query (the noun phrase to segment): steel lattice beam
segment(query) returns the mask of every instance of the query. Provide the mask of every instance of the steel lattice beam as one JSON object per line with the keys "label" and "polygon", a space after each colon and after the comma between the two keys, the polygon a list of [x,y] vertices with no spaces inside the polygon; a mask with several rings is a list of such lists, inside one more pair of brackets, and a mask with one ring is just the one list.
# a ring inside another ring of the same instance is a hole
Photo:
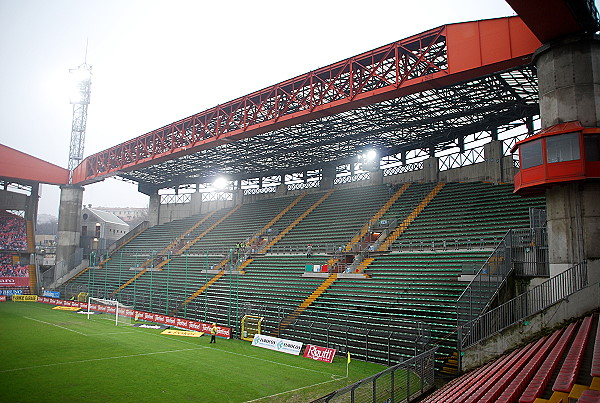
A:
{"label": "steel lattice beam", "polygon": [[[464,116],[476,113],[495,115],[501,112],[517,116],[526,112],[513,110],[525,107],[531,113],[531,98],[529,92],[521,98],[514,93],[520,90],[497,80],[491,85],[501,88],[511,101],[497,101],[498,88],[491,88],[494,95],[487,97],[486,77],[513,68],[526,68],[531,54],[540,45],[517,16],[499,19],[442,26],[286,81],[237,99],[161,128],[86,158],[75,172],[74,183],[87,184],[117,174],[133,180],[158,186],[184,179],[209,177],[218,174],[228,174],[240,177],[289,171],[294,167],[316,166],[321,163],[350,157],[361,146],[372,143],[388,149],[417,147],[437,141],[436,133],[449,127],[482,126],[475,121],[490,119]],[[476,90],[481,92],[483,102],[469,93]],[[424,129],[416,129],[417,125],[423,125]]]}

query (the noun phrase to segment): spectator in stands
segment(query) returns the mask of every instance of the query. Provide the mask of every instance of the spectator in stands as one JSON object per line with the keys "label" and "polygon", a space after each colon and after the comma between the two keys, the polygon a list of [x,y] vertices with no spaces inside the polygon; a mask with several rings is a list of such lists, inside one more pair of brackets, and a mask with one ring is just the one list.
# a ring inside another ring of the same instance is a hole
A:
{"label": "spectator in stands", "polygon": [[208,343],[216,343],[216,337],[218,329],[215,322],[214,324],[213,322],[211,329],[211,341]]}
{"label": "spectator in stands", "polygon": [[26,221],[21,217],[5,212],[0,212],[0,250],[25,250],[27,247],[27,240]]}
{"label": "spectator in stands", "polygon": [[310,243],[307,247],[307,252],[306,250],[307,258],[311,258],[312,254],[312,247]]}

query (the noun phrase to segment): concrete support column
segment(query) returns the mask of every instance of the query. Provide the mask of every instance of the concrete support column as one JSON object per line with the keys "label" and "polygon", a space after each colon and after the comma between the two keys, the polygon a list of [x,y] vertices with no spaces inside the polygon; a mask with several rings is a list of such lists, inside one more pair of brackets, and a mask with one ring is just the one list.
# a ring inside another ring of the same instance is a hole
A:
{"label": "concrete support column", "polygon": [[191,194],[191,215],[199,214],[201,212],[202,206],[202,193],[197,191]]}
{"label": "concrete support column", "polygon": [[324,165],[321,171],[321,181],[320,188],[324,190],[328,190],[334,188],[334,181],[336,174],[336,167],[333,165]]}
{"label": "concrete support column", "polygon": [[546,44],[536,51],[534,56],[537,70],[540,99],[540,112],[542,128],[568,121],[579,120],[584,126],[593,127],[600,127],[600,40],[591,37],[573,36],[551,44]]}
{"label": "concrete support column", "polygon": [[423,161],[423,178],[424,182],[438,183],[439,179],[439,157],[431,157]]}
{"label": "concrete support column", "polygon": [[149,196],[148,219],[150,226],[158,225],[160,222],[160,196],[157,191]]}
{"label": "concrete support column", "polygon": [[56,260],[55,280],[60,278],[70,270],[80,263],[73,261],[72,257],[77,251],[80,246],[81,224],[81,213],[84,187],[73,185],[62,185],[61,189],[58,226]]}
{"label": "concrete support column", "polygon": [[[600,41],[592,36],[579,35],[562,39],[551,44],[546,44],[536,51],[534,58],[537,70],[540,99],[540,111],[542,128],[569,121],[577,120],[587,127],[600,127]],[[600,275],[600,188],[597,182],[583,181],[556,185],[546,191],[549,246],[549,255],[551,275],[557,274],[569,267],[584,260],[588,261],[589,282],[598,282]]]}
{"label": "concrete support column", "polygon": [[551,276],[558,274],[574,264],[588,259],[588,265],[600,259],[600,202],[600,183],[570,183],[565,185],[555,186],[548,190],[546,195],[549,247],[549,255]]}
{"label": "concrete support column", "polygon": [[504,182],[503,177],[503,145],[501,141],[493,141],[484,145],[484,152],[485,164],[486,176],[490,182],[497,183]]}
{"label": "concrete support column", "polygon": [[287,195],[287,184],[283,183],[280,184],[276,186],[276,196],[283,196]]}
{"label": "concrete support column", "polygon": [[244,203],[244,190],[240,187],[236,189],[235,188],[232,192],[233,196],[233,201],[234,205],[240,205]]}
{"label": "concrete support column", "polygon": [[31,192],[30,196],[26,198],[25,219],[28,221],[32,221],[35,230],[39,198],[39,187],[40,185],[36,183],[31,185]]}
{"label": "concrete support column", "polygon": [[384,175],[383,174],[383,170],[382,170],[378,168],[377,169],[369,170],[370,176],[369,184],[373,185],[378,185],[383,184],[383,179]]}

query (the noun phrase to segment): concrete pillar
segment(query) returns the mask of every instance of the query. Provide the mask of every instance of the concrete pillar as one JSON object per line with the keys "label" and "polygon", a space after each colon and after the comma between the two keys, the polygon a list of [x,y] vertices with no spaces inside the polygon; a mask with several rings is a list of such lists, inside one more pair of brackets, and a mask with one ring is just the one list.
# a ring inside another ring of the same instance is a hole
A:
{"label": "concrete pillar", "polygon": [[551,275],[556,275],[576,263],[586,260],[590,263],[600,259],[600,202],[600,183],[570,183],[562,185],[555,186],[548,190],[546,195],[549,247],[549,256]]}
{"label": "concrete pillar", "polygon": [[384,176],[383,174],[383,170],[382,170],[378,168],[377,169],[369,170],[370,176],[369,184],[373,185],[378,185],[383,184],[383,180]]}
{"label": "concrete pillar", "polygon": [[191,196],[190,209],[191,207],[191,215],[199,214],[201,212],[202,206],[202,193],[198,191],[197,191],[191,194]]}
{"label": "concrete pillar", "polygon": [[32,221],[35,230],[37,214],[39,198],[39,185],[40,184],[36,183],[31,185],[31,192],[30,196],[26,198],[25,219],[28,221]]}
{"label": "concrete pillar", "polygon": [[423,174],[424,182],[437,183],[439,180],[439,157],[431,157],[423,161]]}
{"label": "concrete pillar", "polygon": [[503,145],[501,141],[493,141],[484,145],[484,152],[486,176],[488,181],[495,183],[499,183],[504,182],[502,174],[503,170],[502,163],[503,165]]}
{"label": "concrete pillar", "polygon": [[148,219],[150,226],[158,225],[160,222],[160,196],[156,190],[155,193],[149,195]]}
{"label": "concrete pillar", "polygon": [[534,56],[537,70],[540,99],[540,112],[542,128],[568,121],[579,120],[584,126],[593,127],[600,127],[600,40],[589,37],[573,36],[551,44],[546,44],[537,50]]}
{"label": "concrete pillar", "polygon": [[288,191],[287,184],[283,183],[282,183],[278,185],[277,184],[275,196],[279,196],[278,197],[287,195],[287,189]]}
{"label": "concrete pillar", "polygon": [[81,224],[81,213],[84,187],[73,185],[63,185],[61,188],[57,240],[55,279],[56,280],[63,276],[71,269],[77,266],[81,262],[73,260],[72,256],[75,255],[80,246]]}
{"label": "concrete pillar", "polygon": [[[573,36],[543,46],[535,52],[534,59],[537,69],[540,98],[540,111],[542,128],[568,121],[579,120],[585,127],[600,127],[600,41],[590,36]],[[551,275],[557,274],[569,267],[586,259],[588,263],[589,280],[598,281],[600,250],[600,184],[586,181],[556,185],[546,191],[549,246],[549,255]]]}
{"label": "concrete pillar", "polygon": [[324,165],[321,171],[321,179],[320,188],[324,190],[328,190],[334,188],[334,182],[336,175],[336,167],[333,165]]}

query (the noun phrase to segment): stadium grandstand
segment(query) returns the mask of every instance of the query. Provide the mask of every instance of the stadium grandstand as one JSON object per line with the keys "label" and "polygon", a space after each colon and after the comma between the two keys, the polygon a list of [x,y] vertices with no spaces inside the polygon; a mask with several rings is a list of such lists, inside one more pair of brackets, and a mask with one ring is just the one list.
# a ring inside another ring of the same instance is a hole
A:
{"label": "stadium grandstand", "polygon": [[[142,314],[183,323],[219,324],[231,337],[245,339],[244,317],[261,317],[260,334],[336,349],[338,354],[395,368],[408,363],[422,385],[401,399],[434,402],[491,402],[600,401],[600,292],[600,249],[598,201],[600,194],[600,97],[597,90],[600,64],[599,19],[593,2],[578,0],[529,1],[507,0],[519,16],[445,25],[310,72],[199,113],[85,158],[73,172],[44,169],[34,157],[27,157],[32,168],[18,174],[2,165],[1,273],[31,273],[27,293],[50,291],[54,302],[91,297],[118,301]],[[82,187],[113,175],[138,183],[139,191],[149,196],[149,218],[106,249],[81,250]],[[20,251],[28,251],[37,183],[62,184],[61,209],[56,268],[39,274]],[[401,401],[393,396],[376,395],[375,389],[394,390],[394,377],[386,374],[325,395],[320,401],[354,401],[356,390],[372,390],[373,401]],[[427,366],[435,368],[436,381],[424,375]],[[17,193],[20,201],[21,217],[13,212]],[[15,157],[17,152],[3,146],[2,153]],[[26,192],[9,192],[11,186]]]}

